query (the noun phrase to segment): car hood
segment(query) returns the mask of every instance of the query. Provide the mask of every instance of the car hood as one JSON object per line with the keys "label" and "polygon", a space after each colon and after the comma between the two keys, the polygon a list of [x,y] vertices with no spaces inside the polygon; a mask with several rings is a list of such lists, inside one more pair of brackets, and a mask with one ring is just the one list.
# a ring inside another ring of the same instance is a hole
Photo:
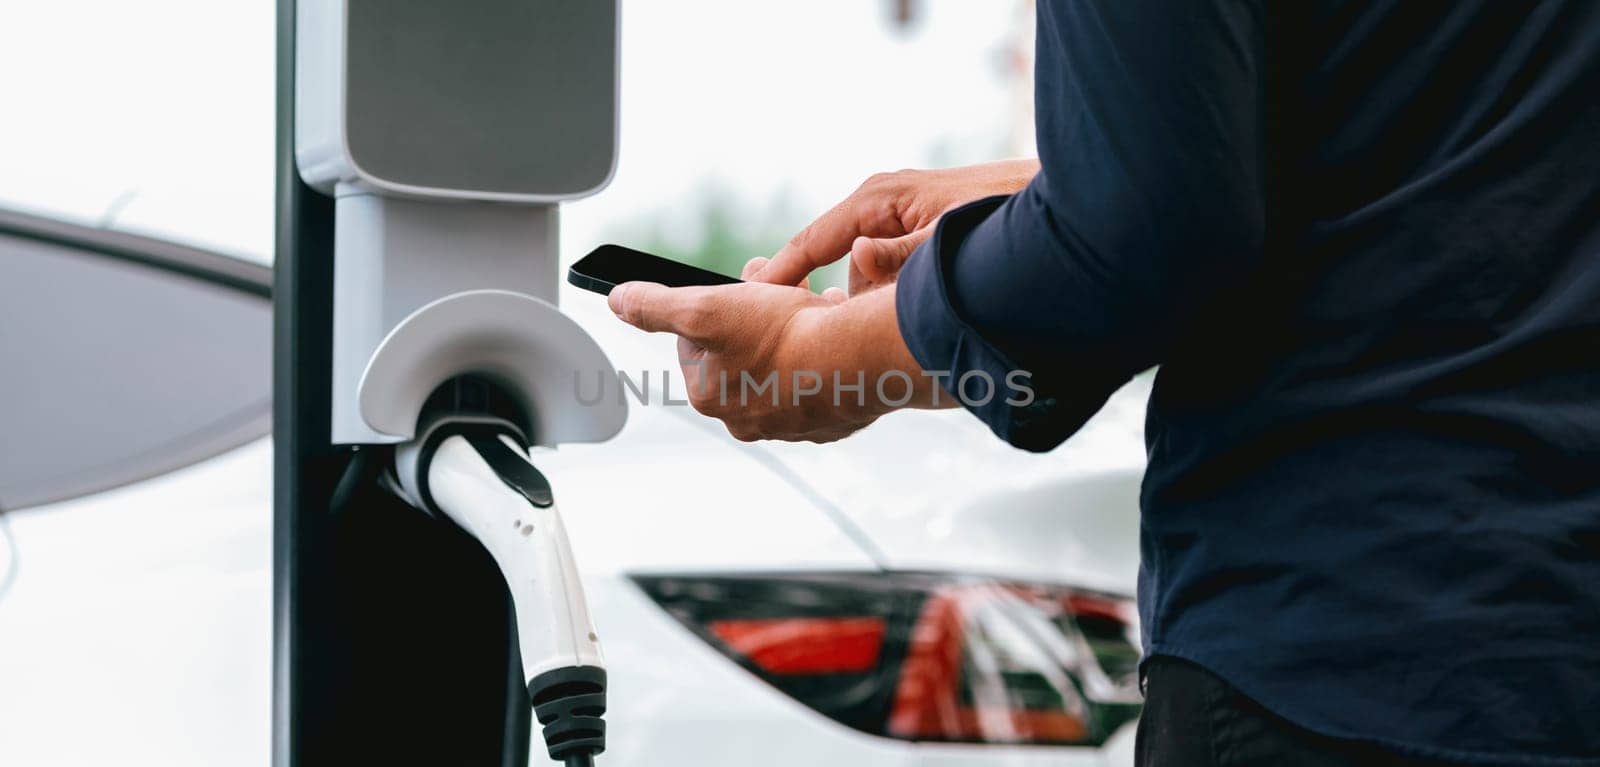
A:
{"label": "car hood", "polygon": [[1142,413],[1141,384],[1119,394],[1110,407],[1063,446],[1043,455],[1010,448],[964,410],[896,413],[845,440],[827,445],[769,443],[756,446],[795,474],[805,478],[815,495],[835,505],[841,517],[857,528],[885,567],[896,569],[943,569],[1064,581],[1132,594],[1138,567],[1138,499],[1143,470]]}
{"label": "car hood", "polygon": [[613,318],[599,297],[574,291],[563,296],[563,307],[593,334],[618,368],[635,380],[650,378],[650,405],[630,400],[629,422],[620,435],[603,445],[571,445],[537,459],[557,486],[579,556],[586,566],[621,570],[859,568],[955,571],[1066,582],[1132,594],[1137,572],[1138,493],[1145,457],[1141,429],[1149,382],[1141,377],[1119,392],[1084,429],[1051,453],[1034,454],[1009,447],[963,410],[895,412],[849,438],[830,444],[737,442],[718,424],[678,402],[684,391],[672,336],[640,333]]}

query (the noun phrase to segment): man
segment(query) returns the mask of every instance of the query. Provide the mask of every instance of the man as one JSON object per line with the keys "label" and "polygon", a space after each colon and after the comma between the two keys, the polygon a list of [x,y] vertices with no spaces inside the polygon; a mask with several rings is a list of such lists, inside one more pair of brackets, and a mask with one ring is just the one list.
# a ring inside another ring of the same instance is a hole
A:
{"label": "man", "polygon": [[[612,310],[641,329],[678,333],[695,405],[742,439],[840,439],[900,404],[830,389],[891,374],[910,389],[904,407],[949,406],[973,371],[994,382],[1025,369],[1031,395],[962,402],[1012,445],[1045,451],[1072,434],[1130,376],[1159,364],[1146,427],[1150,459],[1142,495],[1141,608],[1148,698],[1137,747],[1141,764],[1600,764],[1600,2],[1153,0],[1040,0],[1036,103],[1039,161],[877,176],[744,276],[763,283],[697,290],[631,283],[611,294]],[[796,287],[811,269],[849,254],[852,293],[817,296]],[[721,395],[721,382],[778,373],[779,400]]]}

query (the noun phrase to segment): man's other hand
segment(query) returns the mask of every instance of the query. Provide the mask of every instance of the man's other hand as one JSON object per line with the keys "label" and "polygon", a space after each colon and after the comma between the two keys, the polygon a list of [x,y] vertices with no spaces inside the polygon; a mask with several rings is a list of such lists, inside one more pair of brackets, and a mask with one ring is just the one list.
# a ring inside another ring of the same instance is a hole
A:
{"label": "man's other hand", "polygon": [[746,279],[782,285],[798,285],[814,270],[850,255],[849,290],[851,296],[894,280],[899,268],[917,247],[931,236],[934,224],[948,210],[988,196],[1015,193],[1027,185],[1040,168],[1037,159],[1018,159],[941,170],[908,170],[874,175],[843,201],[798,233],[787,245]]}

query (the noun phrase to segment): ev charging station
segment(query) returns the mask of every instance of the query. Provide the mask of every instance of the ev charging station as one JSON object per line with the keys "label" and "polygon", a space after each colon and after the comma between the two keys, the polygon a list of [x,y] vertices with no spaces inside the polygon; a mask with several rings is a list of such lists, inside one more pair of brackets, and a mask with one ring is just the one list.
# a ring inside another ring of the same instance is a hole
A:
{"label": "ev charging station", "polygon": [[535,710],[552,760],[587,765],[604,744],[604,664],[556,505],[560,495],[529,460],[528,447],[608,440],[627,419],[622,401],[582,405],[572,393],[576,372],[612,369],[599,345],[558,308],[558,202],[594,193],[608,184],[617,157],[617,0],[279,0],[274,415],[275,461],[274,764],[283,767],[357,763],[526,765]]}

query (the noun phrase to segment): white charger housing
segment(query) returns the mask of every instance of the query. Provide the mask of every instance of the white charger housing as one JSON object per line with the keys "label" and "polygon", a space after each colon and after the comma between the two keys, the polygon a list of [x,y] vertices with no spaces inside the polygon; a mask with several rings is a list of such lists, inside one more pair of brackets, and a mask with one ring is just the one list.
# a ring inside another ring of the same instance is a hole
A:
{"label": "white charger housing", "polygon": [[[558,202],[593,194],[610,182],[617,158],[618,0],[299,0],[297,14],[295,157],[305,183],[335,198],[335,278],[332,437],[336,444],[396,443],[413,437],[422,398],[411,395],[470,372],[497,380],[546,427],[531,436],[538,444],[604,440],[620,429],[627,412],[624,403],[558,403],[552,368],[575,364],[610,369],[602,352],[580,327],[556,310],[558,281]],[[549,308],[488,295],[497,290]],[[376,364],[380,352],[403,363]],[[532,319],[544,323],[539,329],[519,327]],[[582,412],[550,413],[567,405]]]}

